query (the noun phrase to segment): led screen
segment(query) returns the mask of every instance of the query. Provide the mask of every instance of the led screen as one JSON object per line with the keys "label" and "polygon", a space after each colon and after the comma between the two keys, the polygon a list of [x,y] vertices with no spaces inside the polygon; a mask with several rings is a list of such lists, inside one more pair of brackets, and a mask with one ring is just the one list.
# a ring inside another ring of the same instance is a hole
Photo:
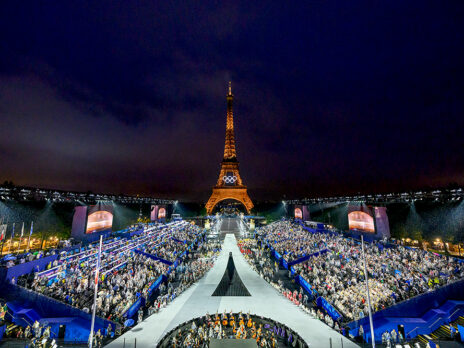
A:
{"label": "led screen", "polygon": [[111,230],[112,226],[113,218],[113,213],[106,211],[98,210],[88,215],[87,220],[87,224],[86,233],[92,233],[99,232],[107,230]]}
{"label": "led screen", "polygon": [[151,221],[156,221],[158,218],[158,214],[159,206],[157,205],[151,205],[151,210],[150,217]]}
{"label": "led screen", "polygon": [[158,215],[158,219],[162,219],[166,217],[166,209],[162,207],[162,208],[159,209]]}
{"label": "led screen", "polygon": [[295,208],[294,214],[296,219],[301,219],[303,218],[303,214],[301,209],[299,208]]}
{"label": "led screen", "polygon": [[385,207],[375,207],[374,210],[375,210],[375,214],[376,226],[377,234],[380,236],[389,238],[390,236],[389,220],[387,214],[387,208]]}
{"label": "led screen", "polygon": [[354,211],[348,214],[349,225],[349,229],[352,230],[358,230],[358,231],[374,233],[375,231],[374,221],[373,217],[366,213],[361,211]]}

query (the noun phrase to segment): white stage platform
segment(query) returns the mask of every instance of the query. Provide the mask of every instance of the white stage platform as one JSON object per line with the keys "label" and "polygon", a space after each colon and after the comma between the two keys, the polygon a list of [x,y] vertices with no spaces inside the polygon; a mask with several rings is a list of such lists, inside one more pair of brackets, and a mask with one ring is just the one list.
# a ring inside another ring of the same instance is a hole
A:
{"label": "white stage platform", "polygon": [[[126,348],[134,347],[134,338],[138,347],[155,347],[159,340],[170,330],[182,323],[194,318],[203,316],[208,312],[212,314],[219,312],[228,311],[248,313],[248,312],[270,318],[286,325],[300,335],[310,347],[329,347],[329,338],[332,338],[332,348],[342,348],[358,347],[354,343],[344,337],[318,320],[313,318],[294,305],[251,269],[238,248],[234,234],[227,234],[224,240],[222,250],[213,268],[198,282],[182,294],[164,309],[146,319],[141,323],[108,345],[111,348],[122,348],[124,344]],[[215,297],[211,296],[223,276],[230,252],[232,252],[236,269],[251,295],[250,297]]]}

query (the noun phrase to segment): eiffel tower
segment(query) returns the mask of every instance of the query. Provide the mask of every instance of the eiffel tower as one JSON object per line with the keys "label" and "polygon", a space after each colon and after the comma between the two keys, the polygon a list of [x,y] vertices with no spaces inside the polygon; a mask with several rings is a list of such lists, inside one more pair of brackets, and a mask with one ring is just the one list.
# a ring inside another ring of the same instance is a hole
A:
{"label": "eiffel tower", "polygon": [[239,163],[236,156],[233,116],[233,97],[231,85],[230,81],[227,97],[227,117],[225,141],[224,155],[218,180],[216,186],[213,187],[213,192],[206,205],[207,214],[210,215],[217,204],[223,200],[230,199],[241,202],[249,213],[254,206],[247,192],[247,188],[243,183],[239,171]]}

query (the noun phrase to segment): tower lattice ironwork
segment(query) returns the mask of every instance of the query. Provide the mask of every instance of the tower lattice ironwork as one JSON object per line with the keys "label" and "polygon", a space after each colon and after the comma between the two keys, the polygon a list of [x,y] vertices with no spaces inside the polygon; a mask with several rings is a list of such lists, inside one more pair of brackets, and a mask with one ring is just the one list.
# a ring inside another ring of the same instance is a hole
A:
{"label": "tower lattice ironwork", "polygon": [[211,214],[215,206],[220,202],[227,199],[231,199],[241,202],[245,207],[248,213],[253,208],[253,204],[247,192],[247,187],[244,185],[239,172],[239,164],[236,154],[233,113],[233,98],[231,83],[230,81],[227,96],[227,116],[225,140],[224,155],[217,184],[213,188],[213,192],[206,205],[207,214]]}

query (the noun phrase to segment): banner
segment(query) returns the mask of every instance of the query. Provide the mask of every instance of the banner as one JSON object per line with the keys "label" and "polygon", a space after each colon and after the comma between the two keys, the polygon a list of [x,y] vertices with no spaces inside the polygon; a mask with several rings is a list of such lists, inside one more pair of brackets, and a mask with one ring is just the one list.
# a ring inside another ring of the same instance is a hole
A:
{"label": "banner", "polygon": [[168,265],[172,265],[174,263],[169,261],[168,261],[159,257],[155,256],[154,255],[143,252],[137,249],[134,249],[134,253],[135,252],[149,258],[159,261]]}
{"label": "banner", "polygon": [[129,319],[133,317],[144,304],[145,306],[145,298],[142,296],[140,296],[131,306],[123,316]]}
{"label": "banner", "polygon": [[298,277],[298,281],[299,283],[303,288],[305,290],[310,294],[313,295],[315,293],[317,296],[317,292],[312,290],[312,288],[310,284],[300,275]]}
{"label": "banner", "polygon": [[318,297],[316,300],[317,307],[318,306],[323,308],[326,310],[330,317],[336,321],[343,316],[326,300],[322,297]]}
{"label": "banner", "polygon": [[152,295],[154,291],[156,291],[166,277],[167,276],[162,275],[161,274],[149,288],[148,291],[148,296],[150,296]]}

